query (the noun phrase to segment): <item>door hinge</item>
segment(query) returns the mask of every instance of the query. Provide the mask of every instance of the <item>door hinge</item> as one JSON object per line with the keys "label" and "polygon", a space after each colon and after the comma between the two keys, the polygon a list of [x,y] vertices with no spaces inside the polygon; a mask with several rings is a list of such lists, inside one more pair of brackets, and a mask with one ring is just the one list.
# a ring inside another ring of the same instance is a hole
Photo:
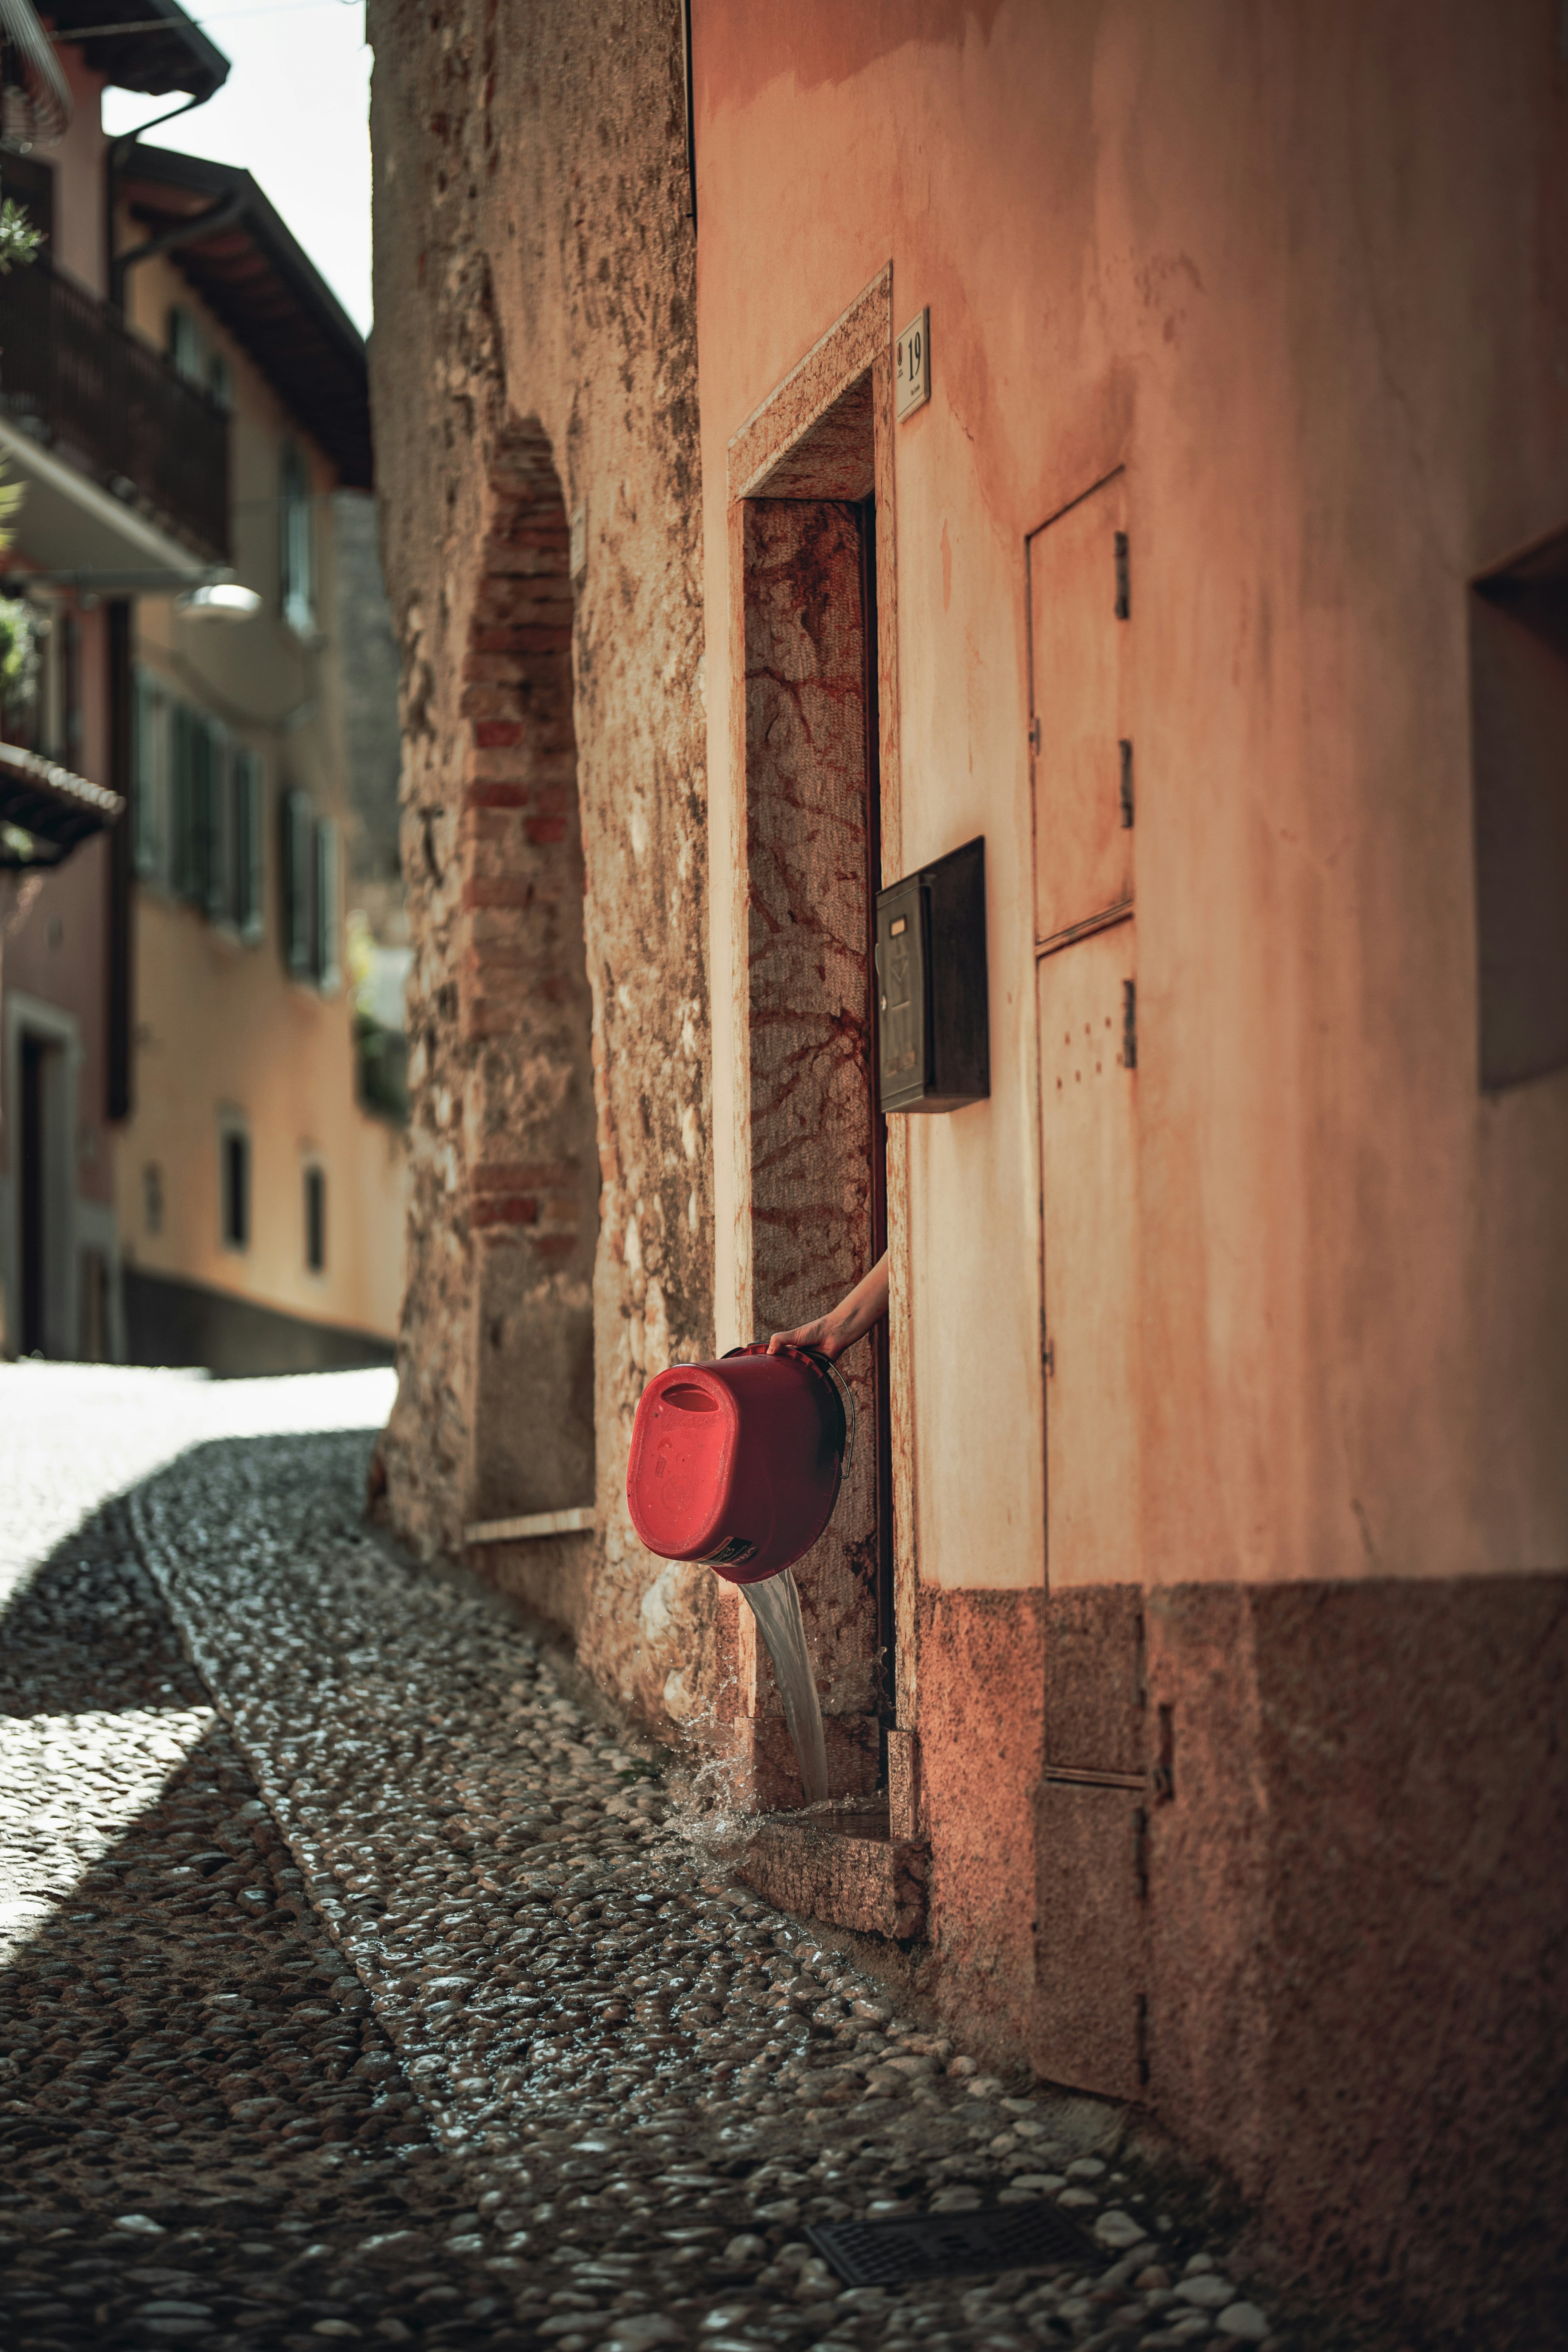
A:
{"label": "door hinge", "polygon": [[1041,750],[1042,733],[1039,717],[1036,715],[1031,719],[1027,731],[1029,746],[1032,755],[1037,758]]}
{"label": "door hinge", "polygon": [[1042,1346],[1042,1361],[1046,1377],[1052,1378],[1055,1370],[1054,1340],[1047,1338]]}
{"label": "door hinge", "polygon": [[1151,1780],[1152,1796],[1156,1804],[1168,1803],[1174,1801],[1173,1756],[1173,1706],[1162,1702],[1157,1709],[1158,1735],[1157,1759],[1153,1765]]}
{"label": "door hinge", "polygon": [[1148,1893],[1147,1846],[1147,1813],[1142,1806],[1133,1810],[1132,1822],[1133,1862],[1136,1896],[1140,1900],[1147,1899]]}
{"label": "door hinge", "polygon": [[1121,829],[1131,829],[1134,823],[1133,750],[1131,740],[1121,739],[1119,743],[1120,760],[1120,786],[1119,791],[1120,822]]}
{"label": "door hinge", "polygon": [[1123,982],[1123,1024],[1122,1065],[1129,1072],[1137,1069],[1137,1038],[1136,981],[1129,979]]}
{"label": "door hinge", "polygon": [[1129,536],[1124,530],[1114,533],[1114,549],[1116,590],[1115,616],[1120,620],[1130,619],[1130,575]]}

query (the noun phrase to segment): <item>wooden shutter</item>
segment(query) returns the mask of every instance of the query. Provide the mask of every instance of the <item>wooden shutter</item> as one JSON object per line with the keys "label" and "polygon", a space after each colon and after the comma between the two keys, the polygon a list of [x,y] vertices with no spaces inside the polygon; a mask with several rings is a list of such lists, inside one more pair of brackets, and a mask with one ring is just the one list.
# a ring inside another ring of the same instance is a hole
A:
{"label": "wooden shutter", "polygon": [[338,898],[338,829],[331,820],[321,820],[315,828],[315,975],[322,990],[335,988],[341,981]]}
{"label": "wooden shutter", "polygon": [[160,696],[146,672],[139,667],[132,675],[132,744],[133,858],[136,874],[145,880],[156,875],[159,863],[162,778],[159,773]]}
{"label": "wooden shutter", "polygon": [[286,965],[294,977],[305,979],[312,976],[315,923],[313,908],[315,871],[314,830],[310,803],[307,794],[295,789],[283,795],[281,829],[283,901],[282,945]]}
{"label": "wooden shutter", "polygon": [[264,932],[262,889],[262,797],[259,764],[254,752],[241,749],[234,754],[233,803],[235,856],[235,921],[247,943],[258,943]]}

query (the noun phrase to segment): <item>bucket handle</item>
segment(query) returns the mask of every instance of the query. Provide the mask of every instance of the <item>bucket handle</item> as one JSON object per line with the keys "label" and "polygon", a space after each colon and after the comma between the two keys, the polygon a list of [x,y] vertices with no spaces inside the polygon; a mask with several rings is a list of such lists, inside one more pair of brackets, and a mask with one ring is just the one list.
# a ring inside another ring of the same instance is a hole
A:
{"label": "bucket handle", "polygon": [[[810,1362],[814,1368],[827,1374],[837,1392],[843,1412],[846,1434],[840,1477],[847,1475],[853,1464],[858,1435],[858,1413],[852,1389],[829,1358],[817,1349],[787,1344],[787,1351]],[[768,1343],[753,1342],[738,1346],[725,1352],[726,1357],[768,1353]]]}

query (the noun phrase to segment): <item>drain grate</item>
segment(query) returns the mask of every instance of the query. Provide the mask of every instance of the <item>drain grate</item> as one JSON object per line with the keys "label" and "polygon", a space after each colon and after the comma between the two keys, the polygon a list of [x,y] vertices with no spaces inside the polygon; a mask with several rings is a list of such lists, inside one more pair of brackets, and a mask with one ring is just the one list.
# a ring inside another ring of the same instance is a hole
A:
{"label": "drain grate", "polygon": [[1080,2227],[1052,2205],[1044,2201],[964,2213],[919,2214],[807,2226],[805,2235],[848,2286],[897,2286],[935,2277],[1099,2259],[1099,2251]]}

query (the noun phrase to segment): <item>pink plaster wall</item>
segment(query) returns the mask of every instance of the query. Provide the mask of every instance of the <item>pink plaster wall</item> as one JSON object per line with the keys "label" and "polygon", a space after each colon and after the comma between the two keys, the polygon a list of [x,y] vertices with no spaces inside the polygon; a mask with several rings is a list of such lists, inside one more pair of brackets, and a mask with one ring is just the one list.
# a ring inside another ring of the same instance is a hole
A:
{"label": "pink plaster wall", "polygon": [[[1492,1101],[1478,1094],[1463,585],[1473,572],[1568,518],[1563,336],[1561,67],[1548,7],[1240,8],[1034,7],[743,11],[696,0],[700,340],[707,510],[710,744],[717,836],[731,783],[722,483],[724,443],[891,254],[894,325],[931,303],[934,395],[896,442],[905,865],[984,830],[990,847],[993,1101],[910,1133],[920,1559],[928,1580],[1024,1586],[1041,1576],[1040,1383],[1023,547],[1026,535],[1116,464],[1126,463],[1142,592],[1138,861],[1142,1131],[1143,1574],[1149,1580],[1475,1572],[1547,1565],[1568,1550],[1568,1454],[1557,1441],[1568,1384],[1568,1254],[1552,1200],[1568,1160],[1568,1085],[1561,1075]],[[984,1302],[985,1379],[973,1377],[976,1302]]]}
{"label": "pink plaster wall", "polygon": [[[729,445],[890,259],[894,329],[930,304],[933,398],[895,433],[898,769],[885,774],[904,871],[981,832],[987,838],[992,1099],[952,1117],[907,1122],[910,1291],[893,1303],[913,1481],[901,1500],[900,1718],[931,1850],[927,1982],[966,2030],[1067,2083],[1138,2096],[1255,2199],[1275,2252],[1433,2340],[1527,2341],[1547,2254],[1513,2273],[1509,2311],[1485,2304],[1530,2172],[1546,2210],[1568,2170],[1557,2101],[1562,1780],[1547,1762],[1540,1663],[1555,1643],[1568,1538],[1568,1073],[1489,1097],[1478,1086],[1467,583],[1568,520],[1568,265],[1562,242],[1568,75],[1546,0],[1494,8],[1089,5],[744,8],[693,0],[712,869],[731,873],[744,835]],[[1077,1428],[1086,1482],[1137,1495],[1120,1541],[1080,1583],[1088,1638],[1073,1664],[1042,1478],[1041,1202],[1026,541],[1118,467],[1134,559],[1137,650],[1120,723],[1136,741],[1137,1056],[1127,1244],[1137,1259],[1128,1375]],[[739,969],[732,906],[713,891],[718,1320],[743,1293],[750,1233],[750,1042],[723,984]],[[1152,1774],[1171,1737],[1174,1796]]]}

